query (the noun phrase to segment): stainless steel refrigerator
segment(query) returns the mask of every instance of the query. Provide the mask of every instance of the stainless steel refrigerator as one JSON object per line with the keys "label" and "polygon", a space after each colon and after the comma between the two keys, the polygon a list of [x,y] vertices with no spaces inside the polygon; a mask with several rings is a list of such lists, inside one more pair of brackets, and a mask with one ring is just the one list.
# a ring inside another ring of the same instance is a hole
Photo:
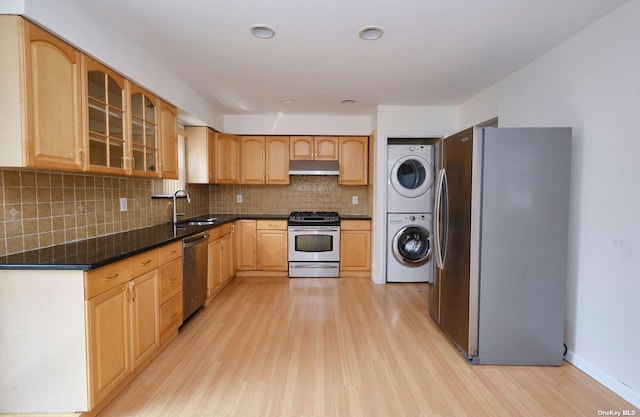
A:
{"label": "stainless steel refrigerator", "polygon": [[436,273],[429,292],[429,313],[468,361],[474,364],[535,365],[561,365],[563,361],[567,263],[571,128],[471,128],[438,142],[436,146],[436,167],[437,173],[434,218]]}

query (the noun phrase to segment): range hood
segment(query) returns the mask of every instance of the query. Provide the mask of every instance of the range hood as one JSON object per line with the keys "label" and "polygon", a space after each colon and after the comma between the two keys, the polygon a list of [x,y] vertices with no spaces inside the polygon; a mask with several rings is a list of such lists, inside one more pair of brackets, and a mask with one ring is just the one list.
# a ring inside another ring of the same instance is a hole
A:
{"label": "range hood", "polygon": [[335,176],[339,175],[339,165],[338,161],[314,160],[291,160],[289,163],[289,175],[330,175]]}

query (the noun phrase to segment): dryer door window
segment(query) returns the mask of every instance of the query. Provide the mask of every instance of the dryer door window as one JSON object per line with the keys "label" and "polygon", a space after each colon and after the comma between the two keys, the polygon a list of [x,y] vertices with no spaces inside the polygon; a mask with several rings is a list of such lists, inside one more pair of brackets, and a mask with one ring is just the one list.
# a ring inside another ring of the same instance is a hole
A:
{"label": "dryer door window", "polygon": [[397,260],[402,263],[409,266],[419,266],[427,262],[431,257],[431,249],[430,234],[428,230],[422,227],[416,226],[407,226],[398,231],[394,237],[392,244],[393,253]]}
{"label": "dryer door window", "polygon": [[431,188],[432,184],[432,170],[430,164],[424,159],[414,155],[410,155],[402,158],[397,161],[392,168],[390,175],[390,182],[396,192],[405,197],[413,198],[421,196]]}

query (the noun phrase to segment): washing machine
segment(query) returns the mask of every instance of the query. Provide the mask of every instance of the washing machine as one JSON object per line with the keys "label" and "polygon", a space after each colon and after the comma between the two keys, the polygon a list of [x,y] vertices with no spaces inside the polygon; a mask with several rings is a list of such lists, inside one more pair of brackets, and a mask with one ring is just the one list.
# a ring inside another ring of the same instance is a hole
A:
{"label": "washing machine", "polygon": [[432,283],[434,271],[432,256],[432,214],[428,213],[412,214],[388,213],[387,237],[387,269],[386,282],[427,282]]}
{"label": "washing machine", "polygon": [[433,208],[434,162],[433,145],[417,144],[389,144],[387,148],[388,164],[387,213],[433,213]]}

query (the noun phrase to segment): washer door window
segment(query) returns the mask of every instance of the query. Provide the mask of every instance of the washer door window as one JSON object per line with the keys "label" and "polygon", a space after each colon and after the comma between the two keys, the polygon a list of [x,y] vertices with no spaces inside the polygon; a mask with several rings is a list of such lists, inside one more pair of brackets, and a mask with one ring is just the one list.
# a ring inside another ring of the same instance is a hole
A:
{"label": "washer door window", "polygon": [[431,257],[431,239],[430,232],[425,228],[417,226],[407,226],[397,232],[393,239],[392,246],[392,250],[397,261],[408,266],[420,266],[429,261]]}
{"label": "washer door window", "polygon": [[396,162],[392,168],[390,175],[390,181],[392,186],[396,192],[405,197],[412,198],[418,197],[426,193],[432,187],[431,166],[425,159],[415,155],[409,155],[401,158]]}

